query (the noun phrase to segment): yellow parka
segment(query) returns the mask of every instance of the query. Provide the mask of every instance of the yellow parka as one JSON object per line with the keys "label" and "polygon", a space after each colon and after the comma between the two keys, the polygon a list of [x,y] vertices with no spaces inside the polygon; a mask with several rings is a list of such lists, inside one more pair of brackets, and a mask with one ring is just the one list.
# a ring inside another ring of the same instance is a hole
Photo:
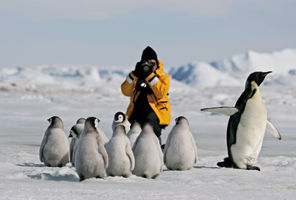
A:
{"label": "yellow parka", "polygon": [[[168,96],[169,86],[169,75],[163,72],[163,63],[159,60],[159,67],[146,78],[146,82],[150,87],[154,93],[147,94],[147,99],[149,104],[157,116],[159,120],[159,125],[169,125],[171,117],[171,109],[169,100]],[[135,89],[138,78],[131,71],[123,83],[122,82],[121,89],[123,94],[130,97],[130,103],[127,109],[126,115],[128,119],[129,119],[134,109],[134,103],[141,92],[136,90]]]}

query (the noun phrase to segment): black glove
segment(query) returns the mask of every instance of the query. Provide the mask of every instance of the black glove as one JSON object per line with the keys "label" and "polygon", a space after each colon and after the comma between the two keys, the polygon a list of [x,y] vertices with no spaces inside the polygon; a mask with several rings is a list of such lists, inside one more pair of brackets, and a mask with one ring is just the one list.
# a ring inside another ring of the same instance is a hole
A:
{"label": "black glove", "polygon": [[137,62],[137,63],[135,67],[135,71],[134,69],[133,74],[139,78],[139,76],[141,73],[141,62]]}
{"label": "black glove", "polygon": [[153,72],[153,65],[146,61],[141,61],[137,63],[134,72],[133,70],[134,75],[138,77],[140,79],[144,79],[148,76]]}
{"label": "black glove", "polygon": [[146,84],[145,80],[139,79],[137,82],[135,89],[139,91],[143,91],[147,90],[148,86],[149,87],[147,83]]}

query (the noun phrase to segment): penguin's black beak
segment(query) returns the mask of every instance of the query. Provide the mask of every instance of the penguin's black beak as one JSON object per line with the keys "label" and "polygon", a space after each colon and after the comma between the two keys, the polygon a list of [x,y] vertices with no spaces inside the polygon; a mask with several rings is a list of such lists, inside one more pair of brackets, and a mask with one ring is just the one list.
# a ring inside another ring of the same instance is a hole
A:
{"label": "penguin's black beak", "polygon": [[273,72],[271,71],[267,71],[269,72],[264,72],[263,75],[263,77],[265,77],[269,74]]}

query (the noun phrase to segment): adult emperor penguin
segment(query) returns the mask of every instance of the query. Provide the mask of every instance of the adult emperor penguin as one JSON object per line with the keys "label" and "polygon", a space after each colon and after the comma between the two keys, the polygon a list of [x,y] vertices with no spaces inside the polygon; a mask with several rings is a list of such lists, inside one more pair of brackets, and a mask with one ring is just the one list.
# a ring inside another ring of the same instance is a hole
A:
{"label": "adult emperor penguin", "polygon": [[188,170],[192,168],[193,166],[197,161],[197,150],[196,143],[193,137],[189,127],[189,123],[187,119],[185,117],[181,116],[175,119],[176,123],[176,124],[171,131],[168,136],[164,151],[164,162],[168,169],[173,170]]}
{"label": "adult emperor penguin", "polygon": [[69,137],[73,139],[71,139],[70,148],[70,160],[73,166],[75,166],[75,151],[76,151],[79,138],[84,129],[85,119],[86,118],[79,118],[74,126],[71,128],[70,132]]}
{"label": "adult emperor penguin", "polygon": [[279,133],[272,123],[267,120],[267,112],[264,104],[262,100],[259,87],[265,78],[271,71],[266,72],[257,72],[251,73],[247,79],[244,91],[236,102],[235,107],[220,107],[200,109],[203,111],[221,113],[230,116],[227,129],[227,138],[228,158],[225,158],[224,161],[217,163],[218,166],[223,167],[229,167],[252,170],[256,170],[260,171],[259,167],[255,166],[256,161],[261,149],[264,136],[266,130],[278,139],[282,139]]}
{"label": "adult emperor penguin", "polygon": [[137,121],[133,121],[131,125],[130,131],[129,131],[127,135],[130,141],[132,149],[134,145],[134,144],[136,140],[140,134],[142,129],[141,128],[140,122],[139,124]]}
{"label": "adult emperor penguin", "polygon": [[103,141],[102,134],[97,130],[97,126],[100,120],[94,117],[90,117],[86,119],[84,130],[80,137],[76,152],[75,159],[75,164],[76,170],[79,176],[81,181],[85,179],[93,177],[100,178],[104,178],[106,174],[106,169],[108,166],[108,156]]}
{"label": "adult emperor penguin", "polygon": [[144,127],[135,144],[134,143],[133,151],[135,158],[135,167],[133,171],[133,174],[146,178],[155,178],[161,173],[163,164],[163,155],[158,138],[157,137],[153,131],[153,129],[151,125],[147,123]]}
{"label": "adult emperor penguin", "polygon": [[128,133],[130,129],[131,124],[130,123],[126,117],[126,115],[122,112],[118,112],[114,115],[114,119],[112,125],[112,129],[114,133],[116,127],[119,125],[123,125],[125,128],[125,132]]}
{"label": "adult emperor penguin", "polygon": [[64,126],[62,120],[58,116],[54,116],[48,119],[48,120],[50,124],[46,131],[41,144],[39,152],[39,157],[41,162],[44,162],[45,165],[51,167],[61,167],[66,165],[69,161],[70,160],[69,145],[68,139],[64,131]]}
{"label": "adult emperor penguin", "polygon": [[135,165],[135,159],[132,151],[130,142],[127,136],[125,131],[125,127],[122,125],[117,125],[113,133],[113,135],[109,142],[106,144],[106,148],[108,155],[109,160],[109,164],[107,170],[107,174],[110,176],[119,176],[128,177],[130,176]]}

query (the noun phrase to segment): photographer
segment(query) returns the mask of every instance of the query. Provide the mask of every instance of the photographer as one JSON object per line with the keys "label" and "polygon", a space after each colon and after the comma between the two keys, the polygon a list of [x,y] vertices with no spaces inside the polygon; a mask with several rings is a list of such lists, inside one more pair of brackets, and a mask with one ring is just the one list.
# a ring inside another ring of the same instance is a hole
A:
{"label": "photographer", "polygon": [[157,54],[152,48],[148,46],[144,50],[142,54],[141,61],[136,64],[134,71],[130,72],[125,81],[122,83],[121,88],[123,94],[130,97],[130,103],[127,109],[126,115],[130,122],[137,121],[141,124],[142,128],[145,123],[150,123],[153,127],[154,132],[159,139],[161,146],[161,132],[162,128],[166,127],[170,122],[170,111],[171,113],[169,98],[168,100],[169,82],[169,75],[163,72],[163,66],[162,62],[157,59]]}

